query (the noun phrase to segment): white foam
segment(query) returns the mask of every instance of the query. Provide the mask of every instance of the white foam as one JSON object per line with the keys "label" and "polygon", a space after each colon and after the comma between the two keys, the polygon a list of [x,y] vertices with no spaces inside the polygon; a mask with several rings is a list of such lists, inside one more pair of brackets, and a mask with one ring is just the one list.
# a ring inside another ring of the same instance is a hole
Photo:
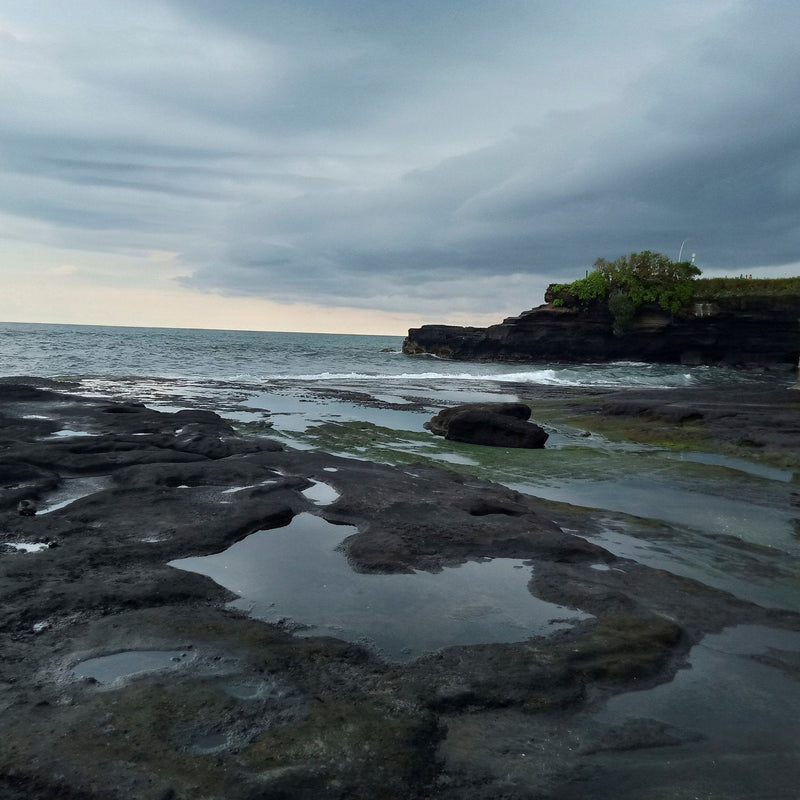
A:
{"label": "white foam", "polygon": [[[677,375],[653,375],[650,370],[653,365],[633,363],[597,364],[597,370],[586,370],[587,364],[582,369],[562,368],[537,369],[502,373],[480,372],[426,372],[387,374],[373,374],[354,372],[345,373],[325,372],[314,374],[283,374],[269,377],[270,380],[303,381],[332,381],[404,383],[409,384],[434,381],[492,383],[524,383],[571,387],[592,386],[603,387],[626,386],[647,386],[653,388],[666,388],[694,383],[694,377],[688,373]],[[622,374],[614,374],[608,368],[622,368]],[[641,375],[631,374],[631,368],[639,368]]]}

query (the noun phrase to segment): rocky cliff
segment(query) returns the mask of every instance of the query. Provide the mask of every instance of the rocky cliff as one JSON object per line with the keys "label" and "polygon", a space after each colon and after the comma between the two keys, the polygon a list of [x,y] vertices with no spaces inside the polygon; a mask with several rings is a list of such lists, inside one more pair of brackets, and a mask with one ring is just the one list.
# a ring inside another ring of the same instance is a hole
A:
{"label": "rocky cliff", "polygon": [[[779,296],[745,294],[706,301],[699,299],[681,313],[672,314],[655,305],[643,305],[627,330],[621,335],[614,334],[612,317],[606,304],[597,302],[585,307],[557,306],[550,302],[486,328],[431,325],[409,330],[402,349],[405,354],[430,354],[457,360],[529,362],[603,362],[625,360],[664,363],[757,366],[781,364],[796,365],[800,351],[800,294]],[[553,299],[549,289],[545,299]]]}

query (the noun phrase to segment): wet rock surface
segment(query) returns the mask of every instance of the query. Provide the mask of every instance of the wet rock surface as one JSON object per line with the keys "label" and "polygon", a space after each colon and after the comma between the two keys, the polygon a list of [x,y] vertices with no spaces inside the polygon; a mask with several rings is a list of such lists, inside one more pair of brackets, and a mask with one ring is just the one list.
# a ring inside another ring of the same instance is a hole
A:
{"label": "wet rock surface", "polygon": [[565,397],[564,406],[579,414],[599,419],[640,422],[655,430],[661,427],[665,432],[686,430],[693,431],[720,444],[737,449],[745,457],[749,451],[772,456],[773,460],[784,461],[790,466],[800,466],[800,392],[795,388],[776,388],[772,385],[748,385],[744,384],[721,392],[717,389],[702,387],[664,389],[610,390],[593,390],[590,395],[574,393]]}
{"label": "wet rock surface", "polygon": [[[106,404],[29,386],[0,383],[0,597],[0,795],[7,798],[113,799],[122,798],[539,798],[576,797],[609,754],[691,749],[701,737],[697,731],[641,716],[623,723],[600,723],[591,713],[611,696],[666,684],[686,665],[689,651],[706,634],[744,623],[799,631],[799,615],[755,606],[691,580],[619,558],[585,539],[595,522],[580,510],[564,511],[496,484],[417,464],[402,469],[315,452],[290,450],[269,439],[239,437],[226,421],[209,412],[160,413],[135,404]],[[234,595],[204,576],[167,567],[170,560],[219,552],[256,531],[284,526],[303,512],[358,529],[341,544],[354,571],[376,574],[439,570],[474,560],[502,557],[524,559],[531,565],[530,593],[589,615],[569,628],[520,642],[449,647],[404,664],[390,663],[369,647],[332,638],[295,635],[292,619],[270,625],[227,607]],[[100,682],[73,669],[90,659],[137,651],[175,652],[168,665]],[[44,508],[50,495],[77,478],[104,478],[103,486],[48,513],[20,517],[16,507],[23,497]],[[339,498],[326,506],[303,495],[318,480],[335,488]],[[759,658],[779,662],[788,679],[798,679],[792,655],[771,651]],[[617,797],[645,797],[646,779]],[[36,553],[18,550],[20,543],[43,545]]]}

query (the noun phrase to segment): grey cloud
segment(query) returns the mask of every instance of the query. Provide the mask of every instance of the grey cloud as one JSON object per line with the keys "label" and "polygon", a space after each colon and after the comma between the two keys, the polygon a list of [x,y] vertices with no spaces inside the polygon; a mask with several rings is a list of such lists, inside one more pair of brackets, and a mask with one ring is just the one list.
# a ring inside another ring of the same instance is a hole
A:
{"label": "grey cloud", "polygon": [[[18,4],[0,0],[0,56],[16,83],[0,87],[0,100],[8,111],[0,123],[0,211],[49,226],[48,240],[67,246],[131,251],[157,247],[177,252],[188,270],[183,284],[211,292],[268,297],[275,300],[426,313],[525,307],[519,290],[580,274],[596,259],[648,248],[672,255],[688,237],[702,267],[735,270],[800,262],[799,183],[800,127],[794,98],[800,88],[800,57],[792,37],[800,22],[800,8],[789,2],[761,4],[724,0],[679,4],[610,2],[601,6],[544,2],[277,2],[147,1],[139,9],[109,1],[98,23],[85,2],[74,24],[44,3],[28,19]],[[45,26],[50,38],[12,35],[15,26]]]}

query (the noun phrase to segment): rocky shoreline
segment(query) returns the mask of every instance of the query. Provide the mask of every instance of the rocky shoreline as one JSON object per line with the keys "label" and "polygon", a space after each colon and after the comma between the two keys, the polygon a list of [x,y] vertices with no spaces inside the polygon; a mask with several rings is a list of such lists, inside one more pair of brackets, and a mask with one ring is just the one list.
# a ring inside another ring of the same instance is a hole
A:
{"label": "rocky shoreline", "polygon": [[[161,413],[133,403],[112,403],[62,394],[39,379],[0,383],[3,461],[0,494],[0,712],[0,794],[9,800],[57,798],[61,800],[323,798],[579,798],[603,768],[596,754],[649,753],[668,746],[688,760],[698,732],[645,717],[622,724],[601,723],[592,715],[609,697],[671,681],[701,637],[738,624],[800,632],[800,615],[748,603],[703,584],[621,558],[584,539],[600,519],[580,509],[562,509],[490,482],[422,465],[403,469],[311,451],[292,450],[271,439],[239,436],[225,420],[206,410]],[[341,544],[354,571],[379,575],[438,569],[480,559],[515,558],[531,563],[530,594],[584,613],[571,627],[520,642],[450,647],[403,664],[387,660],[366,644],[298,634],[291,620],[267,623],[227,606],[236,597],[205,576],[168,567],[170,560],[215,553],[259,530],[280,528],[304,512],[358,530]],[[653,414],[667,424],[679,424],[692,406],[720,437],[732,397],[638,395],[604,396],[580,411],[609,418]],[[754,396],[735,422],[737,441],[771,435],[766,447],[794,447],[800,440],[796,392]],[[103,684],[74,672],[86,659],[148,651],[176,652],[170,665]],[[620,797],[651,797],[653,777],[646,769]],[[303,493],[320,481],[336,489],[337,500],[322,506]],[[796,654],[774,650],[769,657],[797,681]],[[39,506],[34,517],[17,513],[21,499]]]}
{"label": "rocky shoreline", "polygon": [[427,354],[460,361],[494,361],[524,363],[605,363],[619,361],[696,365],[719,365],[753,367],[796,367],[800,353],[800,296],[793,294],[783,296],[744,294],[695,302],[678,313],[670,313],[652,303],[642,305],[624,332],[615,331],[614,319],[606,303],[596,301],[584,306],[576,302],[565,303],[557,298],[551,284],[545,296],[546,303],[486,328],[432,324],[410,329],[402,347],[407,355]]}

